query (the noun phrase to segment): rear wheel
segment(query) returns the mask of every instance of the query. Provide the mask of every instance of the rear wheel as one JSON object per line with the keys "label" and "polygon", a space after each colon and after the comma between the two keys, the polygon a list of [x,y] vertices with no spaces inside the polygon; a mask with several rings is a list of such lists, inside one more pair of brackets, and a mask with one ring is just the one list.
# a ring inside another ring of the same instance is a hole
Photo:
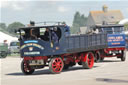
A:
{"label": "rear wheel", "polygon": [[96,63],[100,62],[100,57],[101,59],[100,54],[98,51],[95,55],[95,61]]}
{"label": "rear wheel", "polygon": [[92,52],[87,53],[84,57],[84,61],[82,62],[83,68],[87,69],[91,69],[93,67],[94,63],[94,56]]}
{"label": "rear wheel", "polygon": [[31,68],[27,62],[28,61],[24,61],[24,59],[21,63],[21,68],[22,72],[26,75],[28,75],[32,74],[35,70]]}
{"label": "rear wheel", "polygon": [[53,58],[52,58],[49,64],[49,69],[53,74],[57,74],[61,72],[63,70],[64,64],[61,58],[57,57]]}
{"label": "rear wheel", "polygon": [[124,51],[126,50],[122,51],[121,57],[121,61],[125,61],[126,59],[126,51]]}

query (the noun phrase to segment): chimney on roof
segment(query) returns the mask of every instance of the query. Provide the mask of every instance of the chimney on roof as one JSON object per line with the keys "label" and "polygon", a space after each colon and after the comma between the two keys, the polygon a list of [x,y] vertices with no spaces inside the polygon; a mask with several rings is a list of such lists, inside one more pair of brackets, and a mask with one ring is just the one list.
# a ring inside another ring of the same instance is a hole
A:
{"label": "chimney on roof", "polygon": [[103,6],[102,10],[106,13],[108,10],[108,9],[107,5],[103,5]]}

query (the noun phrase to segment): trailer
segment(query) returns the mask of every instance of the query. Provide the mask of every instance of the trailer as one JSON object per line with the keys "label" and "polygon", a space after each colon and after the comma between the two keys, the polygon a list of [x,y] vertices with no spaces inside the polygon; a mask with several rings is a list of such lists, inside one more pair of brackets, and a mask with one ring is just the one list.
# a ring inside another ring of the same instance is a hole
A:
{"label": "trailer", "polygon": [[[23,60],[21,63],[21,68],[22,72],[26,75],[32,74],[35,70],[36,69],[43,68],[47,66],[49,66],[49,71],[50,69],[51,73],[57,74],[61,72],[63,70],[73,66],[77,64],[77,63],[86,69],[90,69],[94,66],[94,62],[100,55],[100,59],[106,57],[103,55],[105,51],[106,52],[113,51],[117,50],[121,51],[122,54],[121,54],[118,57],[122,58],[122,55],[124,52],[125,47],[113,48],[109,48],[109,47],[111,43],[108,42],[109,36],[112,36],[105,33],[91,34],[69,35],[68,31],[64,30],[66,29],[66,26],[64,25],[54,25],[50,26],[33,26],[21,28],[17,31],[20,35],[19,39],[20,43],[20,54],[23,59]],[[44,31],[41,31],[45,29],[45,33]],[[110,38],[110,40],[114,38]],[[123,37],[122,37],[123,39],[125,38]]]}
{"label": "trailer", "polygon": [[126,39],[125,35],[126,36],[124,32],[124,25],[120,25],[116,24],[114,25],[96,25],[92,27],[94,29],[98,31],[98,33],[106,33],[107,35],[107,39],[108,47],[99,51],[97,51],[96,58],[96,62],[103,61],[105,57],[116,57],[121,59],[121,61],[125,61],[126,57]]}

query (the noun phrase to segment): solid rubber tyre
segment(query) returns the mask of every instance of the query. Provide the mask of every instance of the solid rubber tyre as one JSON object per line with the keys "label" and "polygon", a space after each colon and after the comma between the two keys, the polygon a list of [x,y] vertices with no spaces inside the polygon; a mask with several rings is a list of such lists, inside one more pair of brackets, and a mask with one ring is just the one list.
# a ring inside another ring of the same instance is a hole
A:
{"label": "solid rubber tyre", "polygon": [[126,59],[126,51],[124,51],[126,50],[122,51],[121,57],[121,61],[125,61]]}
{"label": "solid rubber tyre", "polygon": [[92,52],[90,52],[86,54],[84,58],[86,58],[86,61],[84,61],[83,60],[82,65],[84,69],[91,69],[93,67],[94,63],[94,56]]}
{"label": "solid rubber tyre", "polygon": [[95,55],[95,61],[96,63],[100,62],[101,59],[100,54],[98,51]]}
{"label": "solid rubber tyre", "polygon": [[31,75],[35,70],[36,69],[31,69],[31,68],[26,61],[25,63],[24,60],[21,62],[21,68],[22,72],[26,75]]}
{"label": "solid rubber tyre", "polygon": [[63,60],[59,57],[54,57],[54,59],[53,57],[49,63],[49,71],[50,69],[51,73],[56,74],[62,73],[61,72],[63,69],[64,65]]}

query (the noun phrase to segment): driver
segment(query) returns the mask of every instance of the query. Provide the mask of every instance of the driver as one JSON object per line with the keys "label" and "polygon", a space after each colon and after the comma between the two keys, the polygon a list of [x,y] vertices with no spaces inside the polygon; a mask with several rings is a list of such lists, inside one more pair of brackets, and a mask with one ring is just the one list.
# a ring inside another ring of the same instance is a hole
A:
{"label": "driver", "polygon": [[45,41],[49,41],[49,28],[46,28],[43,38]]}

